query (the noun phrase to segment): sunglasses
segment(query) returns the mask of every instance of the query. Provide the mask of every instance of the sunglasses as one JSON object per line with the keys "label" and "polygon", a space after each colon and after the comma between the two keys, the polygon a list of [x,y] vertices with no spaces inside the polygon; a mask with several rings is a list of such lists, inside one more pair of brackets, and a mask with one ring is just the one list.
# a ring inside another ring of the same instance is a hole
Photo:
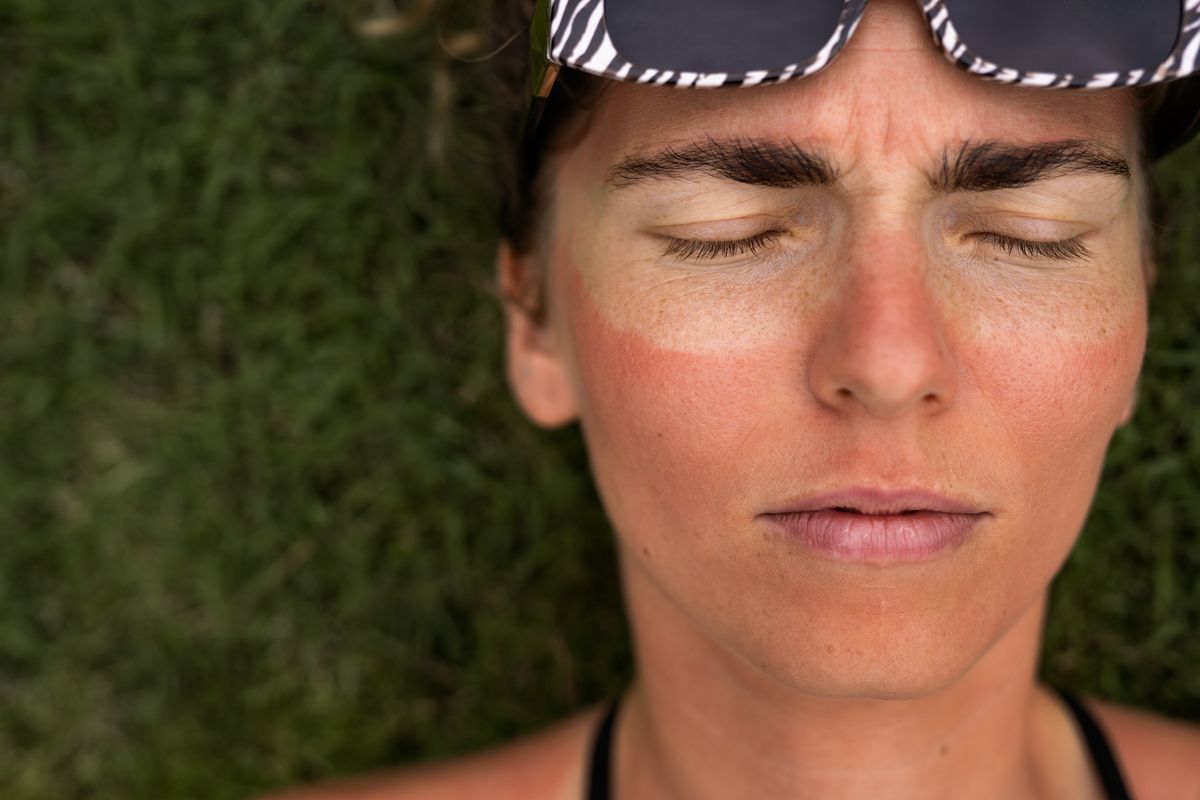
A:
{"label": "sunglasses", "polygon": [[[848,42],[865,12],[866,0],[537,0],[531,25],[532,99],[527,134],[533,129],[561,65],[615,80],[676,87],[752,86],[812,75],[827,66]],[[920,0],[934,40],[952,63],[985,79],[1031,87],[1092,89],[1143,86],[1171,81],[1197,73],[1200,60],[1200,0]],[[1172,110],[1186,118],[1188,137],[1197,126],[1196,90],[1189,89],[1186,107]]]}

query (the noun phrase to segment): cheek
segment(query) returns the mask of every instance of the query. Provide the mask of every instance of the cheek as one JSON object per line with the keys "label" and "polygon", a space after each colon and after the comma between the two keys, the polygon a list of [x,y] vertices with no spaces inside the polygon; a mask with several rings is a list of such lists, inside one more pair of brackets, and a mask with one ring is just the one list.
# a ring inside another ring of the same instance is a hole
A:
{"label": "cheek", "polygon": [[771,346],[764,343],[730,352],[697,352],[664,346],[657,337],[618,327],[593,300],[576,268],[564,268],[565,295],[571,310],[571,330],[577,356],[577,392],[581,400],[581,423],[588,441],[597,482],[618,528],[633,505],[644,513],[669,513],[672,507],[697,509],[697,501],[718,499],[708,490],[717,485],[729,491],[743,480],[738,463],[729,457],[747,444],[769,394],[763,365],[772,361]]}
{"label": "cheek", "polygon": [[[1000,583],[983,574],[978,577],[993,608],[1015,613],[1044,591],[1076,543],[1094,498],[1109,442],[1136,390],[1146,335],[1145,303],[1140,291],[1113,291],[1104,305],[1081,295],[1058,308],[1015,306],[973,329],[969,341],[955,353],[964,374],[960,422],[945,444],[957,450],[963,475],[982,469],[997,483],[988,488],[1005,512],[997,517],[999,540],[991,544],[991,564],[1008,579]],[[993,612],[980,608],[980,619]]]}
{"label": "cheek", "polygon": [[986,405],[995,424],[994,444],[1006,450],[1015,487],[1029,495],[1015,500],[1078,513],[1086,511],[1111,436],[1134,395],[1145,345],[1146,327],[1145,303],[1139,291],[1113,292],[1106,302],[1077,295],[1076,302],[1053,309],[1013,306],[976,328],[970,342],[956,354],[965,375],[965,389],[978,397],[965,399],[965,405],[979,411]]}

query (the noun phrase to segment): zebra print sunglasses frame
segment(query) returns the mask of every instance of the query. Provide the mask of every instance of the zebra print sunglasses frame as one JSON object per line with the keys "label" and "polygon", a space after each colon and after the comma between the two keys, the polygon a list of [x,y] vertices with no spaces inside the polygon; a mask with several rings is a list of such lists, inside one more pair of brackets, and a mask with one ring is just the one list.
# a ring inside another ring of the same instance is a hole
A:
{"label": "zebra print sunglasses frame", "polygon": [[[849,40],[862,17],[868,0],[844,0],[840,18],[831,36],[815,55],[791,64],[738,72],[696,72],[654,68],[633,63],[619,53],[610,37],[605,15],[605,0],[538,0],[531,28],[532,66],[532,91],[535,98],[546,98],[562,65],[607,78],[638,83],[683,87],[752,86],[812,75],[827,66]],[[1163,62],[1134,69],[1084,74],[1032,71],[995,63],[972,51],[960,38],[945,0],[919,0],[932,33],[947,58],[959,67],[988,80],[1033,87],[1094,89],[1151,85],[1196,74],[1200,55],[1200,0],[1182,0],[1183,10],[1175,46]]]}

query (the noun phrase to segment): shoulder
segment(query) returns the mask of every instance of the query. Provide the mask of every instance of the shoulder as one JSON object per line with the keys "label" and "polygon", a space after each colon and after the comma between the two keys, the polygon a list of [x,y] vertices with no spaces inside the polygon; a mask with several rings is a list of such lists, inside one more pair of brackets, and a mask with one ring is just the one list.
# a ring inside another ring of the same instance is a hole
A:
{"label": "shoulder", "polygon": [[1111,742],[1134,796],[1148,800],[1163,798],[1182,800],[1200,800],[1200,726],[1168,718],[1148,712],[1100,700],[1089,699],[1088,703]]}
{"label": "shoulder", "polygon": [[593,707],[532,735],[494,749],[447,761],[288,790],[265,797],[259,800],[417,800],[578,800],[582,795],[586,752],[602,709]]}

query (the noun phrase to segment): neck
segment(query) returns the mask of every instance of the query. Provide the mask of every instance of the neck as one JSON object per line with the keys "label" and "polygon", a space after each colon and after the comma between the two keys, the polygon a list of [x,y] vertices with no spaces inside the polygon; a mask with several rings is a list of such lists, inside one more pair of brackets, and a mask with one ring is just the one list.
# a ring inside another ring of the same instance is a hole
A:
{"label": "neck", "polygon": [[1035,675],[1045,600],[1039,600],[960,679],[932,693],[901,699],[827,697],[804,692],[785,684],[705,635],[660,591],[626,561],[622,570],[637,656],[638,679],[623,704],[615,754],[617,769],[616,795],[623,798],[831,797],[848,798],[979,798],[1035,797],[1044,794],[1053,765],[1045,762],[1061,747],[1048,740],[1053,704],[1036,686]]}

